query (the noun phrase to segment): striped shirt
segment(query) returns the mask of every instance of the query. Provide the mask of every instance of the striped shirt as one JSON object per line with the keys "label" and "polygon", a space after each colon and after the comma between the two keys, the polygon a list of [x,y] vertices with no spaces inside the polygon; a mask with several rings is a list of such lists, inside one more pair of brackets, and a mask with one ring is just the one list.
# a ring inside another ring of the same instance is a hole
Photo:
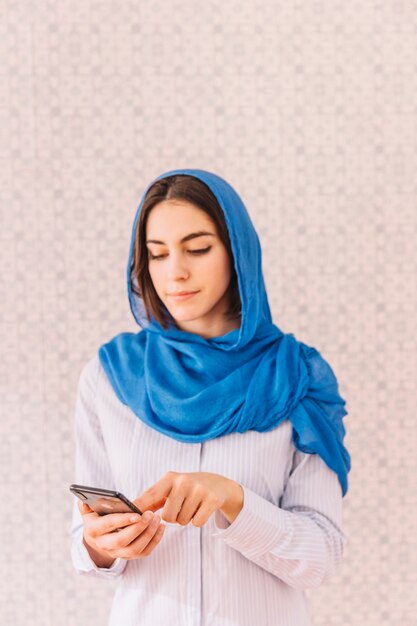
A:
{"label": "striped shirt", "polygon": [[71,531],[71,558],[76,571],[84,575],[117,580],[108,626],[311,626],[312,619],[305,593],[305,589],[319,587],[335,572],[341,560],[347,539],[342,531],[342,493],[338,477],[317,454],[306,454],[296,449],[292,440],[292,426],[288,418],[269,432],[232,433],[201,443],[179,442],[158,432],[144,423],[116,397],[96,354],[82,369],[78,383],[75,415],[76,469],[74,483],[119,490],[133,501],[167,472],[214,472],[235,480],[242,486],[244,493],[243,508],[231,524],[219,510],[213,513],[202,527],[165,522],[166,528],[161,541],[149,556],[132,560],[116,559],[110,568],[98,568],[89,556],[82,539],[83,526],[75,495]]}

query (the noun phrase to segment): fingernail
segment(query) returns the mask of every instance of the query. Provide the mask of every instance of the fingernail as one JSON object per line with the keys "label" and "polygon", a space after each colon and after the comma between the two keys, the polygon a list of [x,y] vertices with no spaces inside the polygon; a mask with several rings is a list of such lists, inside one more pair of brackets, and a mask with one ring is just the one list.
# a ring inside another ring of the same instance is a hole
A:
{"label": "fingernail", "polygon": [[132,515],[129,519],[129,521],[134,522],[140,521],[140,516],[136,514],[137,515]]}
{"label": "fingernail", "polygon": [[150,511],[146,511],[148,512],[145,512],[142,518],[142,522],[143,521],[147,522],[153,518],[153,513]]}

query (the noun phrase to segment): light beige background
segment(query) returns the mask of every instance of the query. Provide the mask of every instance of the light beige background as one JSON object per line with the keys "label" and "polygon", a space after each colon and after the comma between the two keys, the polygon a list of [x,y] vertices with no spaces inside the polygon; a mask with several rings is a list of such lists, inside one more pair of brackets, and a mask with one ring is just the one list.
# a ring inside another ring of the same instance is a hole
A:
{"label": "light beige background", "polygon": [[348,407],[346,444],[353,458],[348,493],[344,500],[344,529],[349,539],[342,566],[329,584],[308,592],[316,626],[413,626],[416,622],[416,336],[417,4],[413,1],[339,0],[274,2],[262,0],[117,2],[109,0],[26,3],[8,0],[0,5],[0,119],[1,261],[0,358],[2,505],[0,604],[3,624],[18,626],[105,625],[114,588],[113,583],[78,577],[70,562],[68,533],[72,500],[67,487],[73,479],[73,424],[76,386],[81,367],[103,343],[118,332],[138,330],[128,307],[125,272],[133,218],[143,190],[153,177],[175,167],[202,167],[223,175],[240,193],[259,232],[264,252],[264,270],[275,323],[283,330],[318,348],[333,366]]}

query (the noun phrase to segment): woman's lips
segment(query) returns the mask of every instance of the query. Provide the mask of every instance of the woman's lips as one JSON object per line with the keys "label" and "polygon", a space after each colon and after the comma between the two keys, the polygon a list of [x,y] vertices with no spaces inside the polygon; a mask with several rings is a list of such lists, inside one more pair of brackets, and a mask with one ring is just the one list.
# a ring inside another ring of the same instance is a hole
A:
{"label": "woman's lips", "polygon": [[180,301],[188,299],[197,294],[199,292],[188,292],[180,295],[170,294],[169,295],[172,299],[176,301]]}

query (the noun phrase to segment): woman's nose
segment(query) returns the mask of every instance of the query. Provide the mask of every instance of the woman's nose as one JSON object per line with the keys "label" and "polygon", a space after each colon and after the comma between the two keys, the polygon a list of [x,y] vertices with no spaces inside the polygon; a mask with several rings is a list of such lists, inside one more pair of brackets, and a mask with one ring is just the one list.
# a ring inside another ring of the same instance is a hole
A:
{"label": "woman's nose", "polygon": [[168,279],[173,281],[176,280],[184,279],[189,277],[189,271],[186,263],[182,256],[178,255],[171,254],[168,261],[167,276]]}

